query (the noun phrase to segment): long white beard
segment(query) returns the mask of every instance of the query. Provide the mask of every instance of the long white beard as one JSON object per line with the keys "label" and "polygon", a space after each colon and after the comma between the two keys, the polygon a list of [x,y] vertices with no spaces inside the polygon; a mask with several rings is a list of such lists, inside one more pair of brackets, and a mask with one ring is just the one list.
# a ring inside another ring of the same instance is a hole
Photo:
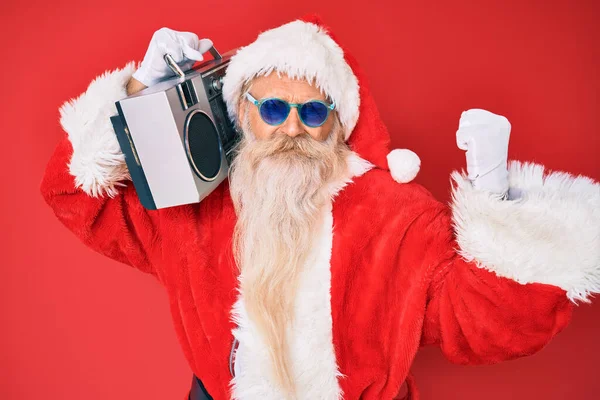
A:
{"label": "long white beard", "polygon": [[293,396],[295,388],[290,367],[286,330],[293,322],[295,295],[303,265],[312,247],[312,242],[319,227],[322,208],[330,198],[329,183],[340,179],[347,171],[346,158],[351,151],[343,141],[341,126],[336,118],[334,126],[328,138],[323,142],[316,141],[306,133],[293,138],[277,132],[265,140],[256,140],[250,126],[246,109],[243,125],[243,137],[229,172],[230,191],[238,219],[234,230],[233,251],[240,273],[241,290],[247,311],[269,349],[274,377],[284,391]]}

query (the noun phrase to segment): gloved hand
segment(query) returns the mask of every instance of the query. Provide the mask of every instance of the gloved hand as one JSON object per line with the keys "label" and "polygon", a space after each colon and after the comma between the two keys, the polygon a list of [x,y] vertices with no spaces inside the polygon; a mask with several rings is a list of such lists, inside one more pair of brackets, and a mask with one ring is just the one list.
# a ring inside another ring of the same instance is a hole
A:
{"label": "gloved hand", "polygon": [[466,152],[468,178],[476,189],[489,191],[502,196],[508,195],[509,184],[507,164],[508,148],[511,125],[507,118],[481,109],[471,109],[462,113],[459,124],[459,128],[456,133],[457,146]]}
{"label": "gloved hand", "polygon": [[211,48],[213,44],[210,39],[203,39],[199,40],[197,35],[191,32],[180,32],[164,27],[154,32],[146,53],[139,69],[133,73],[133,77],[148,87],[166,77],[175,75],[169,67],[163,57],[168,52],[184,72],[188,70],[193,66],[195,62],[203,60],[203,54]]}

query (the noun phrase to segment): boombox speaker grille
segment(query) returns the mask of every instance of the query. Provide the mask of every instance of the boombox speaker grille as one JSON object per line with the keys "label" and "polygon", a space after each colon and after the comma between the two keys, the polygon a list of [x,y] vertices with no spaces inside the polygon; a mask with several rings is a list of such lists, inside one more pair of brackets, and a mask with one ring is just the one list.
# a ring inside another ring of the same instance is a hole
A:
{"label": "boombox speaker grille", "polygon": [[196,174],[202,179],[206,181],[210,181],[215,179],[220,171],[221,161],[221,145],[219,137],[215,127],[213,123],[209,117],[201,111],[195,110],[188,117],[185,134],[186,134],[186,150],[188,154],[188,158]]}

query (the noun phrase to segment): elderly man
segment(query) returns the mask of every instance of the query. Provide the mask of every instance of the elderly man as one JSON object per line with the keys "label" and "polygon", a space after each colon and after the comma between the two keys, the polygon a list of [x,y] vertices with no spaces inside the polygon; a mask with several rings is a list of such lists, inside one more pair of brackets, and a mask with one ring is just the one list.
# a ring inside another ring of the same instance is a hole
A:
{"label": "elderly man", "polygon": [[[396,399],[404,383],[408,383],[408,399],[418,396],[409,368],[420,346],[436,343],[450,361],[463,364],[493,363],[532,354],[543,347],[568,324],[574,303],[600,291],[600,185],[588,178],[559,172],[547,173],[542,165],[506,161],[510,126],[505,118],[482,110],[471,110],[462,114],[456,138],[460,148],[467,151],[467,174],[455,172],[451,205],[440,203],[423,187],[411,181],[418,171],[419,157],[407,150],[388,151],[389,137],[359,68],[317,17],[307,17],[265,32],[233,56],[225,78],[223,94],[231,118],[243,135],[229,178],[200,203],[150,211],[140,205],[107,116],[116,113],[113,102],[152,83],[152,68],[132,63],[96,79],[83,95],[61,106],[61,123],[66,133],[48,164],[40,191],[59,219],[92,249],[155,276],[167,289],[175,327],[185,354],[204,392],[192,394],[217,399]],[[191,37],[182,50],[206,51],[207,42]]]}

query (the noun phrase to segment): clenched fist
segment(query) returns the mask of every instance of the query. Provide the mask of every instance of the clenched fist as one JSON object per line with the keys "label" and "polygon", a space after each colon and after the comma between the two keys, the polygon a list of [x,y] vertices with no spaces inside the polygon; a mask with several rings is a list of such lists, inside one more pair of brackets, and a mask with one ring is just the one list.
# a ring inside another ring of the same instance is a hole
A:
{"label": "clenched fist", "polygon": [[170,54],[183,71],[187,71],[193,66],[195,62],[203,60],[203,54],[213,46],[211,39],[203,39],[199,40],[197,35],[191,32],[180,32],[164,27],[155,32],[153,35],[143,60],[139,69],[134,72],[133,77],[142,83],[146,86],[151,86],[166,77],[174,75],[163,58],[166,53]]}
{"label": "clenched fist", "polygon": [[457,146],[466,152],[468,178],[476,189],[485,190],[501,195],[508,195],[509,184],[507,164],[508,148],[511,126],[507,118],[482,109],[471,109],[462,113],[459,123],[459,128],[456,133]]}

